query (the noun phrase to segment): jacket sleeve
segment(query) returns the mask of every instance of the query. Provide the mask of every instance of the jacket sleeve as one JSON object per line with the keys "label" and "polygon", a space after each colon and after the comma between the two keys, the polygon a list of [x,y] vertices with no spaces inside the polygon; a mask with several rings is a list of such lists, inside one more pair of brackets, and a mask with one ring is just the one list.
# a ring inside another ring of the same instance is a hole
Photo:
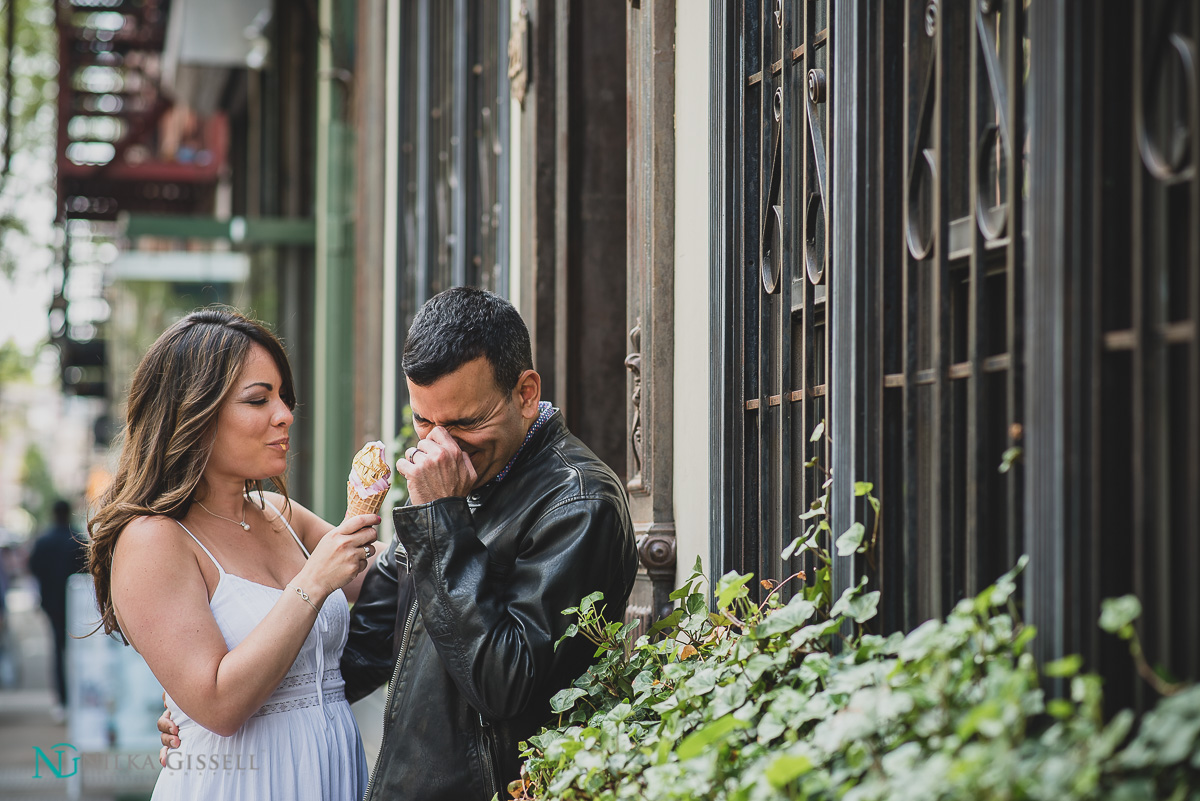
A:
{"label": "jacket sleeve", "polygon": [[553,647],[574,619],[561,613],[595,590],[604,591],[610,615],[618,606],[622,614],[638,561],[626,513],[610,498],[585,497],[568,500],[548,510],[523,536],[512,568],[491,561],[486,546],[477,538],[465,498],[450,498],[394,511],[397,535],[408,553],[425,626],[448,673],[473,707],[487,719],[502,720],[521,714],[532,701],[576,677],[558,675],[569,668],[563,648],[556,652]]}
{"label": "jacket sleeve", "polygon": [[402,552],[397,556],[398,542],[394,542],[393,547],[384,549],[364,579],[358,599],[352,607],[347,643],[342,655],[340,668],[346,683],[345,694],[351,703],[366,696],[390,679],[393,666],[393,644],[395,623],[399,598],[399,576],[403,573],[404,556]]}

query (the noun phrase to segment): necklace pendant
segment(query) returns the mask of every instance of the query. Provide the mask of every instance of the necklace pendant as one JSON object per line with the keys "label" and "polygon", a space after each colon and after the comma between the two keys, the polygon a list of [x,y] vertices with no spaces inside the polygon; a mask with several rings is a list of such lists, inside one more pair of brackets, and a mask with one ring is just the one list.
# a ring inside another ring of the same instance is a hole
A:
{"label": "necklace pendant", "polygon": [[250,531],[250,527],[249,523],[243,521],[238,524],[243,528],[244,531],[248,532]]}

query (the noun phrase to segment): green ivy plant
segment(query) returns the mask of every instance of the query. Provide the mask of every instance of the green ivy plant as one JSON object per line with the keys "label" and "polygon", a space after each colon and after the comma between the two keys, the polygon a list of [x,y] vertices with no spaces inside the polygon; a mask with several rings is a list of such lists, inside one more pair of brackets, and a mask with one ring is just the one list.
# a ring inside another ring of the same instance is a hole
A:
{"label": "green ivy plant", "polygon": [[[944,620],[930,620],[911,632],[880,636],[863,632],[862,624],[874,617],[880,594],[859,583],[831,601],[824,497],[813,506],[808,532],[789,546],[789,555],[812,550],[818,567],[787,601],[780,600],[782,584],[764,583],[768,595],[760,604],[750,601],[750,574],[726,573],[712,589],[714,613],[699,559],[690,579],[671,596],[680,606],[648,634],[637,636],[634,624],[606,621],[599,593],[563,613],[578,617],[564,637],[584,636],[597,645],[595,666],[550,702],[557,719],[524,744],[522,777],[507,789],[515,799],[680,800],[846,799],[852,801],[1019,799],[1166,799],[1200,801],[1200,687],[1156,685],[1169,694],[1137,724],[1128,710],[1104,722],[1101,678],[1080,673],[1081,659],[1070,656],[1039,668],[1028,648],[1036,630],[1018,620],[1012,600],[1026,559],[977,596],[960,602]],[[1106,603],[1101,626],[1128,639],[1139,656],[1133,622],[1141,611],[1134,598]],[[867,549],[876,536],[857,526],[834,541],[840,554]],[[1069,697],[1047,699],[1041,687],[1043,675],[1066,680]],[[855,486],[877,509],[868,484]]]}

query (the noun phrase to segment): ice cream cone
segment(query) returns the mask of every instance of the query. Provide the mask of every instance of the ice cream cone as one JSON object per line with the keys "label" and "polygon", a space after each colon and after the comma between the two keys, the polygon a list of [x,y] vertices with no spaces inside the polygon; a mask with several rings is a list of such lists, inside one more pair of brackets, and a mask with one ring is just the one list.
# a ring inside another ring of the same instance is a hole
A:
{"label": "ice cream cone", "polygon": [[391,469],[388,467],[383,442],[369,442],[355,455],[347,483],[347,517],[362,514],[377,514],[390,487]]}
{"label": "ice cream cone", "polygon": [[347,506],[346,517],[363,514],[378,514],[388,490],[374,493],[363,499],[350,481],[347,481]]}

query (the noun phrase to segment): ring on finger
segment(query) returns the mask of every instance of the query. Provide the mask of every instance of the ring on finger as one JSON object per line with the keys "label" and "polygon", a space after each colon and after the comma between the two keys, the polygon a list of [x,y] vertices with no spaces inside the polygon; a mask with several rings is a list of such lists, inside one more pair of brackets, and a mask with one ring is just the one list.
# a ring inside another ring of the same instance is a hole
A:
{"label": "ring on finger", "polygon": [[405,458],[410,461],[413,461],[418,450],[416,447],[411,447],[406,450],[405,454]]}
{"label": "ring on finger", "polygon": [[371,545],[364,545],[363,547],[365,555],[365,558],[369,560],[373,556],[374,550]]}

